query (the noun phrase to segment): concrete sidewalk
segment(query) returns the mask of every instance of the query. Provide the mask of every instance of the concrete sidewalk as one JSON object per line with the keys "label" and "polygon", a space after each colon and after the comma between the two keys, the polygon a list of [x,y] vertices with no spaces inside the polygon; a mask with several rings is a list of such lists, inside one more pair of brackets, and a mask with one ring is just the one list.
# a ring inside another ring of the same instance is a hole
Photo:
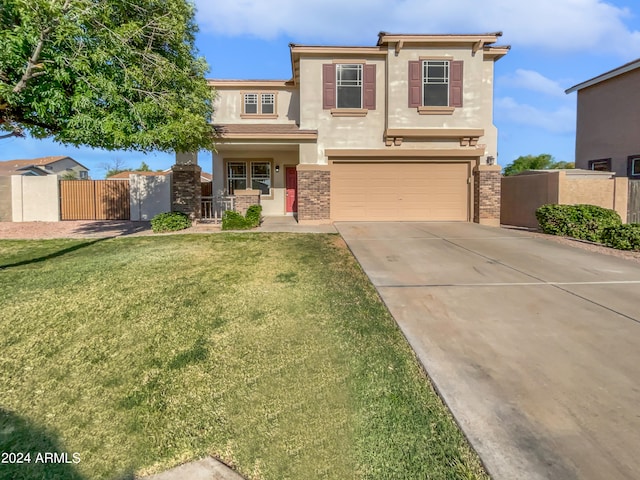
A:
{"label": "concrete sidewalk", "polygon": [[206,457],[198,461],[188,463],[164,472],[146,477],[142,477],[146,480],[244,480],[244,478],[221,462],[211,457]]}

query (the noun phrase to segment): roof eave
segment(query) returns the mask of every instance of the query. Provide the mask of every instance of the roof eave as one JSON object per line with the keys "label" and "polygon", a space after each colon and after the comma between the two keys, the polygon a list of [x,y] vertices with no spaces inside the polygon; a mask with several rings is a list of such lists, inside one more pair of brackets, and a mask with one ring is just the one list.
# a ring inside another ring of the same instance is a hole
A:
{"label": "roof eave", "polygon": [[604,73],[571,87],[565,91],[566,95],[589,87],[634,70],[640,67],[640,59],[637,59],[622,66]]}

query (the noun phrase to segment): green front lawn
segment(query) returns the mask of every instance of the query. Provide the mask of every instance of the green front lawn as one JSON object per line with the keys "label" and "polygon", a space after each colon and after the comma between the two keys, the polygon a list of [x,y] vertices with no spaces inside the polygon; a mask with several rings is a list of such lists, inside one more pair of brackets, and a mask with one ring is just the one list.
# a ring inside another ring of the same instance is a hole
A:
{"label": "green front lawn", "polygon": [[[478,460],[428,382],[399,329],[338,235],[248,234],[187,235],[100,240],[0,241],[0,452],[31,452],[31,464],[0,465],[0,478],[121,479],[156,472],[209,454],[219,457],[251,479],[488,479]],[[38,452],[79,453],[79,464],[33,463]]]}

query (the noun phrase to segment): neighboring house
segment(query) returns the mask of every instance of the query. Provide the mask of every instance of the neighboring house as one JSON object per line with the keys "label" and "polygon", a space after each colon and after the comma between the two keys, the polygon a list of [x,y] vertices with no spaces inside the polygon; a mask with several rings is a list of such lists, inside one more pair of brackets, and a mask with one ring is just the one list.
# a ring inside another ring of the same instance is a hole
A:
{"label": "neighboring house", "polygon": [[494,62],[508,53],[509,47],[493,45],[502,34],[428,35],[389,34],[381,32],[376,46],[363,47],[290,45],[293,79],[286,81],[264,80],[209,80],[217,93],[213,123],[218,137],[213,158],[214,191],[224,190],[262,204],[264,215],[297,214],[298,221],[313,223],[346,220],[451,220],[498,224],[500,208],[500,168],[494,164],[497,153],[497,131],[493,123],[493,96]]}
{"label": "neighboring house", "polygon": [[565,93],[577,92],[576,168],[616,172],[616,176],[623,176],[640,179],[640,143],[639,139],[640,117],[640,58],[570,88]]}
{"label": "neighboring house", "polygon": [[51,156],[32,159],[24,159],[0,161],[0,175],[20,175],[33,176],[56,175],[63,177],[73,175],[77,178],[82,179],[89,179],[89,169],[84,166],[72,158],[67,156]]}

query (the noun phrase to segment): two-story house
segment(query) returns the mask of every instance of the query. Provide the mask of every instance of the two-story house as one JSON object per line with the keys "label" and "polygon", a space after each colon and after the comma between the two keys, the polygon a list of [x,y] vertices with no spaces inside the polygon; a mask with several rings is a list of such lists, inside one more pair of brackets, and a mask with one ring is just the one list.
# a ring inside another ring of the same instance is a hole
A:
{"label": "two-story house", "polygon": [[494,62],[506,54],[510,47],[494,45],[501,33],[470,35],[418,35],[392,34],[381,32],[376,45],[363,47],[290,45],[292,79],[287,81],[257,80],[210,80],[217,93],[214,122],[217,135],[217,151],[213,155],[214,192],[225,191],[239,196],[248,195],[263,205],[263,215],[296,214],[300,223],[379,220],[424,220],[471,221],[498,225],[500,208],[500,167],[494,165],[497,154],[497,131],[493,123],[493,92]]}
{"label": "two-story house", "polygon": [[638,137],[638,129],[640,122],[640,58],[567,89],[566,93],[577,92],[576,156],[575,163],[577,168],[615,172],[617,176],[626,176],[630,178],[640,178],[640,143]]}

